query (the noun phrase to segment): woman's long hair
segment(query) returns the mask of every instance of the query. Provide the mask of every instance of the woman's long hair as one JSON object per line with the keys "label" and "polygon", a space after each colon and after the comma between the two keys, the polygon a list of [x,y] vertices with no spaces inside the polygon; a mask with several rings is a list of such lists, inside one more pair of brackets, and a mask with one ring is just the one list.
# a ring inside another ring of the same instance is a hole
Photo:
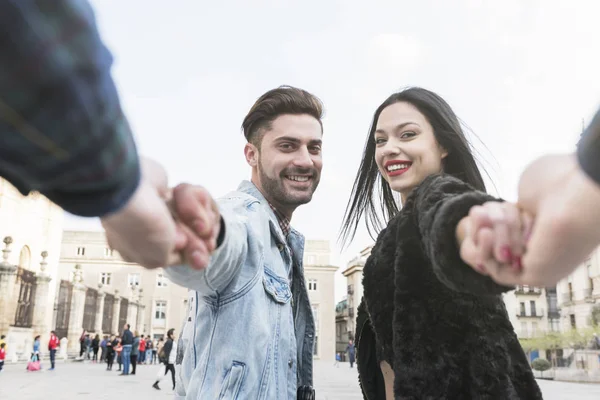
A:
{"label": "woman's long hair", "polygon": [[381,178],[375,159],[376,144],[373,138],[381,112],[387,107],[398,102],[407,102],[417,108],[425,117],[433,128],[433,132],[437,141],[448,153],[443,162],[443,171],[469,184],[479,191],[486,191],[485,184],[477,165],[470,145],[464,133],[458,118],[445,100],[435,93],[419,87],[412,87],[393,94],[384,101],[376,110],[368,134],[362,159],[347,206],[340,234],[341,241],[344,245],[352,241],[362,216],[364,215],[369,234],[374,240],[388,220],[399,211],[398,203],[387,181]]}

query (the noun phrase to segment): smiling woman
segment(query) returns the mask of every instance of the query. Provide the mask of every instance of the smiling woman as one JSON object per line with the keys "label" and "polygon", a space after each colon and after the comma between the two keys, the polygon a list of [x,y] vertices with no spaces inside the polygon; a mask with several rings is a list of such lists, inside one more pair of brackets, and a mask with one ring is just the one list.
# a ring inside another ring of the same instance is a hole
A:
{"label": "smiling woman", "polygon": [[[400,398],[541,400],[541,394],[509,320],[501,295],[512,288],[500,285],[473,270],[459,258],[459,222],[465,220],[471,207],[494,199],[485,193],[484,183],[457,117],[447,103],[437,94],[421,88],[411,88],[392,95],[377,108],[368,136],[363,158],[348,205],[342,231],[343,239],[352,239],[359,220],[365,215],[370,232],[379,230],[378,210],[382,209],[388,226],[380,232],[363,271],[364,296],[358,310],[356,340],[359,377],[364,397],[371,400]],[[401,196],[402,209],[395,203],[394,192]],[[374,193],[379,182],[379,197]]]}

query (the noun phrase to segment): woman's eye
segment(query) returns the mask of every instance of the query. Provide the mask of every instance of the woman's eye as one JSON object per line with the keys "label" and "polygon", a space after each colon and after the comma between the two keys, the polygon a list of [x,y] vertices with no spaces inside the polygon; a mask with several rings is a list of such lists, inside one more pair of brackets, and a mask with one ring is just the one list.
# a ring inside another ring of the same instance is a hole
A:
{"label": "woman's eye", "polygon": [[413,137],[417,134],[416,133],[411,131],[406,131],[408,132],[403,132],[401,136],[401,138],[408,138]]}
{"label": "woman's eye", "polygon": [[385,139],[381,138],[376,138],[375,141],[376,145],[377,144],[385,143]]}

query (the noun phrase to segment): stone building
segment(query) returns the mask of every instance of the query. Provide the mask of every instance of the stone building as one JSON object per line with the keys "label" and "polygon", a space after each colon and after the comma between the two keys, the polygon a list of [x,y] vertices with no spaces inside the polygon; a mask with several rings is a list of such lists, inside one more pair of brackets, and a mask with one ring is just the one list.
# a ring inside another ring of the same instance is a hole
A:
{"label": "stone building", "polygon": [[314,352],[314,358],[328,360],[333,360],[335,355],[336,348],[335,337],[335,286],[334,281],[335,273],[339,267],[330,265],[330,256],[331,254],[329,241],[321,240],[306,240],[303,261],[305,273],[305,278],[316,326],[316,332]]}
{"label": "stone building", "polygon": [[587,328],[592,326],[593,322],[593,311],[597,312],[596,323],[600,325],[600,249],[598,248],[571,274],[566,278],[560,281],[557,286],[557,293],[559,306],[561,310],[561,330],[566,331],[572,329]]}
{"label": "stone building", "polygon": [[121,332],[124,324],[129,322],[132,330],[156,338],[165,336],[168,329],[173,328],[180,331],[187,308],[187,290],[168,281],[160,269],[146,269],[134,264],[123,261],[116,252],[109,248],[103,232],[64,231],[56,284],[57,294],[55,303],[54,324],[59,337],[69,337],[69,350],[76,350],[79,346],[78,341],[83,329],[92,334],[116,334]]}
{"label": "stone building", "polygon": [[63,210],[38,193],[33,193],[26,197],[22,196],[10,183],[0,177],[0,238],[3,242],[3,254],[0,263],[0,334],[7,334],[7,360],[13,360],[24,354],[30,354],[35,334],[42,334],[42,341],[48,339],[52,323],[52,304],[56,293],[52,282],[56,279],[62,234],[63,218]]}

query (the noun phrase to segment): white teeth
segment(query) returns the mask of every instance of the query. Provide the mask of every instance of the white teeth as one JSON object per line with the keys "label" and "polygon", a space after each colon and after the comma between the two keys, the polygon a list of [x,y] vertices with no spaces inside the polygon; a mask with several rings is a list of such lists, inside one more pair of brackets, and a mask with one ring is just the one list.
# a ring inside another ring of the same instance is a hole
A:
{"label": "white teeth", "polygon": [[388,172],[389,171],[394,171],[402,169],[406,169],[410,167],[410,164],[394,164],[387,167]]}
{"label": "white teeth", "polygon": [[309,177],[307,176],[288,176],[287,178],[291,180],[301,182],[305,182],[309,180]]}

